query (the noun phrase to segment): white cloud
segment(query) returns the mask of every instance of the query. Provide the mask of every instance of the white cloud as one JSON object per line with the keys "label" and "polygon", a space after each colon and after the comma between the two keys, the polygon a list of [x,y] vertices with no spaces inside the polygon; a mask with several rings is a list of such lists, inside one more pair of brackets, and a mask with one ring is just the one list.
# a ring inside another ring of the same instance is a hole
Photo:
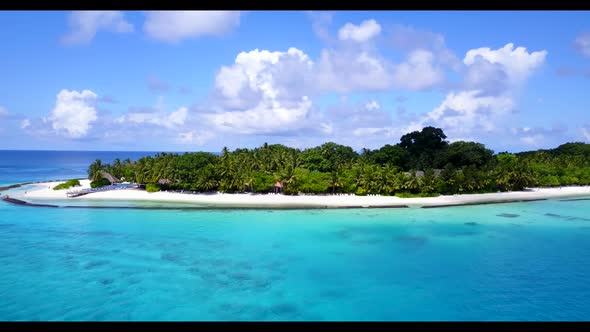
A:
{"label": "white cloud", "polygon": [[317,37],[326,42],[332,42],[332,38],[333,39],[328,30],[328,26],[332,23],[332,18],[333,20],[334,13],[330,12],[307,12],[307,16],[311,19],[312,23],[312,28]]}
{"label": "white cloud", "polygon": [[544,139],[544,136],[540,134],[535,134],[537,135],[523,136],[520,140],[524,143],[528,145],[537,146],[541,143],[540,142]]}
{"label": "white cloud", "polygon": [[146,13],[146,19],[143,28],[146,34],[153,39],[170,43],[177,43],[184,39],[206,36],[221,36],[239,25],[240,21],[240,12],[236,11],[151,11]]}
{"label": "white cloud", "polygon": [[448,94],[443,102],[436,108],[432,111],[428,113],[419,121],[411,124],[406,131],[408,132],[418,130],[427,125],[434,125],[442,128],[449,134],[455,136],[469,135],[475,130],[492,131],[495,127],[495,118],[513,110],[514,104],[511,98],[504,96],[482,96],[480,91],[474,90],[470,91],[462,91],[457,93],[453,92]]}
{"label": "white cloud", "polygon": [[[420,129],[425,126],[430,125],[443,128],[450,139],[461,137],[470,137],[496,131],[498,123],[514,110],[515,105],[513,97],[516,88],[525,81],[538,68],[544,63],[547,51],[528,52],[524,47],[515,47],[510,43],[495,51],[489,48],[481,48],[469,50],[463,60],[465,66],[463,90],[449,92],[440,105],[417,121],[413,121],[404,131],[408,132]],[[542,138],[542,133],[532,133],[522,136],[521,140],[529,144],[537,144]],[[444,79],[441,73],[440,80]],[[433,81],[432,85],[438,84]],[[406,75],[410,77],[415,75]]]}
{"label": "white cloud", "polygon": [[25,129],[31,126],[31,121],[29,119],[25,119],[21,121],[20,127],[21,129]]}
{"label": "white cloud", "polygon": [[423,50],[416,50],[410,53],[406,61],[395,66],[393,72],[394,82],[395,86],[412,90],[423,90],[438,85],[444,81],[444,74],[441,69],[434,65],[434,56],[431,52]]}
{"label": "white cloud", "polygon": [[386,91],[394,88],[405,89],[414,91],[429,89],[442,84],[445,80],[444,72],[436,62],[433,52],[419,49],[409,53],[405,61],[395,65],[379,55],[365,51],[358,52],[347,50],[339,51],[324,49],[314,69],[316,83],[321,91],[330,92],[347,93],[365,91]]}
{"label": "white cloud", "polygon": [[377,101],[373,100],[365,104],[365,108],[370,111],[371,110],[378,110],[380,107],[379,103]]}
{"label": "white cloud", "polygon": [[6,116],[8,115],[8,111],[5,107],[1,106],[0,107],[0,117]]}
{"label": "white cloud", "polygon": [[208,131],[202,131],[198,132],[193,130],[188,132],[180,133],[179,134],[177,142],[183,144],[191,144],[202,145],[215,136],[212,132]]}
{"label": "white cloud", "polygon": [[[360,45],[343,44],[333,49],[323,49],[318,60],[313,62],[303,51],[293,48],[285,52],[275,52],[257,49],[249,52],[240,52],[232,65],[222,67],[215,77],[215,100],[213,105],[218,106],[216,112],[207,112],[201,116],[213,129],[236,134],[276,134],[289,136],[295,132],[334,137],[349,141],[355,136],[359,144],[395,138],[409,131],[418,130],[427,125],[442,127],[451,139],[459,137],[475,137],[482,133],[494,131],[504,116],[514,110],[513,88],[510,84],[524,82],[544,61],[547,51],[529,52],[523,47],[515,48],[511,43],[497,50],[482,48],[471,50],[466,53],[463,64],[445,46],[442,36],[433,34],[427,36],[435,45],[424,43],[424,47],[410,49],[405,60],[397,65],[380,56],[376,49]],[[439,106],[421,117],[412,114],[398,118],[395,124],[390,113],[381,110],[381,105],[373,100],[350,107],[346,106],[320,113],[313,106],[312,99],[321,94],[334,92],[342,94],[376,91],[388,91],[392,89],[423,90],[447,86],[445,69],[458,67],[458,74],[464,74],[468,83],[456,90],[449,92]],[[491,82],[489,87],[484,84],[487,77]],[[343,138],[343,133],[349,134],[350,139]],[[492,85],[500,87],[492,90]]]}
{"label": "white cloud", "polygon": [[[546,50],[538,51],[529,53],[526,48],[522,47],[514,48],[514,43],[508,43],[502,48],[495,50],[485,47],[469,50],[463,60],[465,65],[470,66],[476,64],[478,59],[482,59],[491,64],[496,64],[500,65],[504,72],[509,83],[516,84],[525,81],[532,73],[535,70],[543,64],[548,53]],[[481,75],[483,79],[486,75]]]}
{"label": "white cloud", "polygon": [[587,127],[583,128],[582,129],[582,133],[584,137],[587,141],[590,141],[590,126]]}
{"label": "white cloud", "polygon": [[394,25],[391,31],[391,37],[390,39],[394,47],[402,49],[411,52],[417,50],[427,50],[434,54],[437,62],[450,68],[457,71],[461,66],[461,62],[451,50],[447,48],[444,36],[441,34],[426,30],[418,29],[411,26],[399,25]]}
{"label": "white cloud", "polygon": [[87,43],[91,41],[99,30],[105,30],[116,33],[129,33],[134,31],[133,25],[126,21],[122,12],[118,11],[75,11],[70,14],[69,18],[70,32],[62,37],[62,42],[66,44],[78,44]]}
{"label": "white cloud", "polygon": [[328,135],[333,133],[334,131],[333,125],[330,123],[320,123],[320,128],[323,133]]}
{"label": "white cloud", "polygon": [[580,34],[575,40],[574,43],[575,48],[582,54],[587,57],[590,57],[590,32]]}
{"label": "white cloud", "polygon": [[215,104],[222,105],[221,110],[216,113],[206,114],[202,117],[218,130],[244,134],[267,133],[265,134],[279,133],[302,128],[308,126],[312,103],[308,96],[308,92],[313,92],[314,88],[311,79],[313,63],[306,54],[295,48],[291,48],[284,52],[272,52],[265,50],[255,50],[238,54],[233,65],[222,67],[216,76],[215,85],[219,99]]}
{"label": "white cloud", "polygon": [[304,95],[298,104],[291,107],[282,106],[278,100],[265,100],[259,103],[256,107],[243,111],[230,111],[213,114],[208,114],[203,116],[218,129],[232,133],[247,134],[267,134],[284,132],[302,128],[306,123],[306,119],[311,109],[312,102]]}
{"label": "white cloud", "polygon": [[126,122],[138,124],[151,124],[168,128],[170,129],[184,125],[187,118],[188,113],[188,109],[185,107],[181,107],[177,110],[168,114],[161,112],[161,107],[158,107],[159,112],[131,112],[114,120],[118,123],[122,123]]}
{"label": "white cloud", "polygon": [[94,105],[97,99],[97,95],[93,92],[89,90],[84,90],[80,92],[73,90],[71,91],[64,89],[58,93],[55,107],[47,121],[50,121],[54,130],[65,135],[66,137],[75,138],[80,138],[86,136],[91,127],[91,123],[97,120],[97,113]]}
{"label": "white cloud", "polygon": [[383,91],[391,88],[393,82],[392,71],[393,69],[391,64],[383,58],[365,51],[359,52],[339,51],[323,49],[314,71],[315,83],[321,91],[331,92],[346,93],[364,91]]}
{"label": "white cloud", "polygon": [[377,136],[392,137],[394,130],[392,127],[361,127],[363,128],[358,128],[354,130],[353,131],[353,135],[356,137]]}
{"label": "white cloud", "polygon": [[236,58],[232,66],[223,66],[216,76],[215,85],[223,100],[225,106],[242,110],[257,105],[262,99],[273,100],[280,100],[284,103],[289,101],[298,102],[302,96],[314,90],[310,85],[313,63],[305,53],[295,48],[291,48],[286,52],[270,52],[266,50],[259,51],[258,49],[248,52],[241,52]]}
{"label": "white cloud", "polygon": [[356,42],[361,43],[365,42],[377,36],[381,31],[381,27],[379,23],[373,19],[363,21],[360,25],[355,25],[351,23],[346,23],[338,32],[338,36],[340,40],[351,40]]}

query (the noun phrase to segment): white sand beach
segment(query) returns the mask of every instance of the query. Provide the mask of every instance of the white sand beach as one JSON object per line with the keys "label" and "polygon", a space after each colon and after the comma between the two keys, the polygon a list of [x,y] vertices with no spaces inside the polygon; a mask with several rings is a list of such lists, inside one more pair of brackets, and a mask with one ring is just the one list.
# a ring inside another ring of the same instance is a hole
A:
{"label": "white sand beach", "polygon": [[412,207],[473,204],[568,197],[583,196],[590,196],[590,186],[576,186],[557,188],[532,188],[526,191],[514,192],[457,195],[422,198],[403,198],[388,196],[323,195],[307,195],[291,196],[276,194],[193,194],[166,192],[149,193],[143,190],[135,189],[125,189],[92,193],[83,196],[71,198],[67,197],[66,191],[89,188],[90,180],[81,180],[81,186],[75,188],[63,190],[56,190],[50,189],[62,182],[49,182],[35,184],[31,190],[16,192],[10,196],[24,200],[53,200],[80,201],[101,200],[134,201],[169,202],[204,204],[225,206],[262,207],[284,206],[311,207],[379,207],[405,205]]}

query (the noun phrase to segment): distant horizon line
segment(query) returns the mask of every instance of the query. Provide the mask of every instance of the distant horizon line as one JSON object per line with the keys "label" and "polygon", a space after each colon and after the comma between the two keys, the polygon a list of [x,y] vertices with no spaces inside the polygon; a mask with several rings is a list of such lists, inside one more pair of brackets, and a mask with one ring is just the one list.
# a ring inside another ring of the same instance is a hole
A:
{"label": "distant horizon line", "polygon": [[[167,151],[159,150],[88,150],[61,150],[39,149],[0,149],[0,152],[13,152],[17,151],[40,152],[127,152],[150,153],[193,153],[197,152],[214,153],[220,153],[223,149],[222,147],[220,151],[188,150]],[[571,143],[578,143],[589,144],[589,143],[577,141],[572,141],[563,143],[551,148],[541,148],[517,151],[512,151],[505,149],[503,151],[497,150],[499,151],[491,150],[496,154],[505,152],[514,153],[520,153],[543,150],[548,150],[555,149],[561,145]],[[282,145],[287,147],[294,148],[287,145],[278,143],[272,143],[271,145]],[[358,150],[352,149],[356,152],[360,154],[364,148],[362,148]],[[308,148],[302,149],[296,148],[300,150],[304,150]],[[264,146],[262,145],[256,147],[257,148]],[[244,148],[233,148],[235,149],[242,149]],[[369,149],[372,150],[379,150],[377,149]],[[388,144],[391,145],[397,145],[395,144]],[[247,148],[250,149],[256,149],[254,148]],[[478,143],[480,142],[472,141]],[[227,148],[231,151],[233,150]]]}
{"label": "distant horizon line", "polygon": [[[191,151],[187,150],[172,151],[154,150],[153,151],[147,150],[60,150],[38,149],[0,149],[0,152],[121,152],[154,153],[192,153],[201,152],[217,154],[221,153],[222,148],[220,151],[213,151],[195,150]],[[508,152],[513,154],[533,151],[544,150],[548,150],[557,148],[557,146],[552,148],[542,148],[531,150],[512,151],[508,150],[499,151],[493,151],[494,154],[500,154],[498,153]],[[361,155],[362,149],[356,150],[352,149],[357,153]],[[234,148],[237,149],[244,149],[242,148]],[[231,152],[233,150],[228,148]],[[377,149],[370,149],[373,150],[379,150]],[[288,147],[290,146],[284,145]]]}

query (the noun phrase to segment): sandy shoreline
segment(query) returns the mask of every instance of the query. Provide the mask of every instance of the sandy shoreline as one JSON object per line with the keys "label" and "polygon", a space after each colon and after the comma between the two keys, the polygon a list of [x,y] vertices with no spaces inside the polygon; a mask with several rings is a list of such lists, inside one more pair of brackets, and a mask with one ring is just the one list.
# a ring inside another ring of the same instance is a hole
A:
{"label": "sandy shoreline", "polygon": [[[423,198],[403,198],[388,196],[316,195],[291,196],[271,194],[264,195],[248,194],[187,194],[167,192],[149,193],[143,190],[133,189],[127,189],[99,192],[73,198],[67,198],[66,193],[73,189],[57,190],[50,189],[56,185],[63,182],[57,181],[34,184],[32,188],[15,192],[3,192],[11,197],[26,201],[35,200],[62,200],[71,202],[98,201],[102,200],[119,201],[140,201],[178,203],[192,203],[196,205],[212,205],[242,207],[315,207],[330,207],[334,208],[343,207],[393,207],[397,206],[426,207],[481,204],[514,201],[533,200],[582,196],[590,196],[590,186],[577,186],[557,188],[534,188],[529,191],[496,193],[455,195]],[[80,180],[82,186],[72,188],[76,190],[89,188],[90,180]]]}

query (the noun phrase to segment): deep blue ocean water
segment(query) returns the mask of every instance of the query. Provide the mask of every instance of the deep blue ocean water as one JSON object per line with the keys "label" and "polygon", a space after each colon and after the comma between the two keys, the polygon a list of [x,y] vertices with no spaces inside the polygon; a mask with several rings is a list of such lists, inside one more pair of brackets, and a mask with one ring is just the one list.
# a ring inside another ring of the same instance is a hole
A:
{"label": "deep blue ocean water", "polygon": [[[589,320],[590,314],[590,200],[565,201],[548,200],[532,202],[431,209],[374,209],[275,211],[213,211],[33,208],[0,203],[0,320],[381,320]],[[87,164],[97,158],[105,160],[128,157],[126,153],[86,152],[77,153],[19,152],[19,158],[0,152],[0,184],[54,178],[84,176]]]}

